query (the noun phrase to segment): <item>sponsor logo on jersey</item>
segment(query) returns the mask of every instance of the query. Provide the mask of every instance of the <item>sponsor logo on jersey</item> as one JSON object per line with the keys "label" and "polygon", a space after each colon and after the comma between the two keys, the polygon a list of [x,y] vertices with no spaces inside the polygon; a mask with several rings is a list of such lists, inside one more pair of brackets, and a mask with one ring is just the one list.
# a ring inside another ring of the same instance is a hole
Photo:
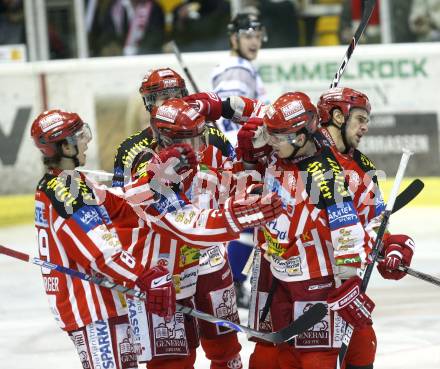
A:
{"label": "sponsor logo on jersey", "polygon": [[74,213],[72,217],[76,220],[77,224],[87,233],[98,226],[103,224],[102,218],[96,208],[91,206],[86,205],[79,209]]}
{"label": "sponsor logo on jersey", "polygon": [[354,256],[352,257],[346,257],[336,258],[336,264],[337,266],[346,265],[357,265],[361,263],[362,261],[361,257],[359,256]]}
{"label": "sponsor logo on jersey", "polygon": [[[331,336],[330,332],[334,330],[331,329],[331,321],[330,316],[328,313],[322,320],[317,323],[311,328],[306,331],[295,337],[295,347],[303,348],[324,347],[331,347]],[[325,301],[295,301],[294,308],[294,318],[297,318],[309,310],[314,304],[319,303],[325,303]]]}
{"label": "sponsor logo on jersey", "polygon": [[190,247],[186,245],[185,245],[180,248],[179,267],[183,267],[194,263],[198,263],[200,256],[200,251],[199,249]]}
{"label": "sponsor logo on jersey", "polygon": [[285,214],[283,214],[279,216],[279,217],[272,221],[271,221],[265,225],[271,232],[272,233],[277,235],[276,237],[278,240],[282,241],[286,240],[287,234],[288,229],[290,225],[290,222],[288,218]]}
{"label": "sponsor logo on jersey", "polygon": [[175,355],[187,355],[188,351],[184,321],[184,317],[182,313],[176,312],[170,319],[166,319],[153,316],[153,320],[154,332],[153,336],[154,348],[154,356],[160,356],[172,354]]}
{"label": "sponsor logo on jersey", "polygon": [[379,193],[375,208],[375,216],[379,216],[385,209],[385,204],[383,199],[380,193]]}
{"label": "sponsor logo on jersey", "polygon": [[293,256],[286,260],[280,257],[273,256],[271,260],[271,264],[276,271],[280,273],[286,274],[289,276],[297,276],[303,274],[301,267],[301,256]]}
{"label": "sponsor logo on jersey", "polygon": [[44,202],[39,201],[35,201],[35,224],[36,226],[48,228],[48,223],[46,217],[45,206]]}
{"label": "sponsor logo on jersey", "polygon": [[131,298],[127,298],[128,306],[128,313],[132,336],[133,334],[133,351],[138,355],[142,355],[146,349],[143,335],[149,333],[145,331],[146,321],[147,317],[146,316],[145,303],[140,300],[135,300]]}
{"label": "sponsor logo on jersey", "polygon": [[265,237],[267,249],[267,254],[270,255],[274,255],[281,256],[284,252],[285,250],[281,246],[279,241],[271,235],[271,233],[264,228],[262,228],[264,237]]}
{"label": "sponsor logo on jersey", "polygon": [[312,236],[310,231],[305,231],[304,233],[300,235],[300,241],[301,241],[303,245],[301,246],[305,247],[309,246],[314,245],[314,241],[313,236]]}
{"label": "sponsor logo on jersey", "polygon": [[91,352],[95,365],[104,368],[102,369],[116,368],[116,363],[115,363],[111,337],[110,334],[108,322],[103,320],[98,320],[88,327],[90,340]]}
{"label": "sponsor logo on jersey", "polygon": [[281,108],[282,113],[285,119],[285,120],[289,120],[299,116],[304,113],[306,112],[304,107],[301,101],[294,101],[290,102],[286,105],[282,107]]}
{"label": "sponsor logo on jersey", "polygon": [[352,202],[344,202],[333,205],[330,205],[327,209],[328,216],[329,220],[330,229],[334,230],[356,224],[359,220]]}
{"label": "sponsor logo on jersey", "polygon": [[356,238],[352,236],[352,233],[353,229],[342,228],[338,230],[340,236],[336,236],[336,243],[335,247],[337,251],[347,251],[353,249],[354,249],[355,245]]}

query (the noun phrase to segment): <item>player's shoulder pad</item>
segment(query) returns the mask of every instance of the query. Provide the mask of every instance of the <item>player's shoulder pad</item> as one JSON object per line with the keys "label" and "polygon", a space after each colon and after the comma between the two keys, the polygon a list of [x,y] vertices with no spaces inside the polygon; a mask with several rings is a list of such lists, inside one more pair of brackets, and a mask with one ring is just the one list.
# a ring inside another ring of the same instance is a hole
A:
{"label": "player's shoulder pad", "polygon": [[75,171],[74,174],[64,174],[57,176],[50,174],[46,174],[40,182],[38,188],[41,191],[46,194],[52,205],[61,217],[67,219],[71,217],[78,210],[86,206],[91,206],[96,207],[96,203],[95,196],[92,190],[80,176]]}
{"label": "player's shoulder pad", "polygon": [[364,154],[360,151],[356,149],[354,149],[352,155],[354,160],[364,172],[367,172],[376,170],[376,167],[372,160],[366,155]]}
{"label": "player's shoulder pad", "polygon": [[307,176],[306,189],[310,197],[319,192],[319,201],[317,204],[318,208],[322,208],[327,207],[341,201],[351,201],[352,199],[348,190],[348,187],[344,177],[344,170],[333,153],[330,147],[325,146],[314,156],[306,158],[298,163],[301,174]]}
{"label": "player's shoulder pad", "polygon": [[235,158],[235,149],[229,141],[226,136],[221,130],[216,127],[207,124],[208,134],[208,143],[213,146],[220,150],[223,156],[233,159]]}
{"label": "player's shoulder pad", "polygon": [[156,144],[156,140],[148,129],[144,129],[126,138],[119,146],[116,153],[114,162],[116,167],[131,168],[132,165],[139,153],[146,149],[150,148],[152,149]]}

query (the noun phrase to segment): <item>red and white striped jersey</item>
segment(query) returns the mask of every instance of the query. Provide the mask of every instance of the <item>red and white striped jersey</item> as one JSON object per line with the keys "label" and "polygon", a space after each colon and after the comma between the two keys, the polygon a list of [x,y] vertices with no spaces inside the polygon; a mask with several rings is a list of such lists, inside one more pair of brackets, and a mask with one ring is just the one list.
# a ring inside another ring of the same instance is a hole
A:
{"label": "red and white striped jersey", "polygon": [[[176,211],[169,205],[170,201],[163,199],[155,205],[160,216],[158,220],[152,219],[151,208],[147,218],[140,216],[139,225],[149,221],[152,225],[152,231],[134,230],[127,240],[128,250],[136,256],[141,255],[143,260],[148,260],[149,265],[165,264],[173,275],[178,300],[191,296],[195,293],[196,283],[198,274],[203,274],[220,270],[226,261],[226,249],[225,242],[238,238],[237,234],[229,234],[229,238],[211,227],[211,222],[217,223],[223,220],[218,217],[223,213],[211,210],[219,208],[219,200],[226,199],[229,195],[236,183],[232,173],[241,170],[241,165],[236,160],[235,150],[221,131],[214,127],[207,127],[208,131],[209,145],[199,153],[199,163],[196,175],[190,176],[188,182],[184,181],[184,187],[185,195],[168,193],[169,197],[177,196],[174,201],[180,204],[180,209]],[[129,163],[130,167],[124,171],[132,174],[132,180],[146,177],[152,155],[142,156],[137,154],[136,158]],[[122,155],[127,152],[132,152],[140,138],[147,134],[147,129],[136,135],[129,137],[119,148],[114,163],[123,163]],[[184,195],[199,209],[204,209],[198,219],[192,210],[187,211],[181,206]],[[144,146],[154,150],[156,146],[155,141],[144,142]],[[226,186],[221,187],[222,178],[232,178],[226,181]],[[183,232],[175,228],[177,225],[186,227]],[[115,164],[115,176],[120,169]],[[144,245],[136,241],[141,238]],[[218,190],[224,189],[223,194]],[[120,181],[113,184],[119,185]],[[224,175],[219,174],[224,171]]]}
{"label": "red and white striped jersey", "polygon": [[[59,176],[53,173],[46,173],[39,183],[35,197],[35,222],[40,258],[65,267],[75,269],[88,274],[101,274],[119,283],[132,285],[143,269],[142,264],[123,250],[119,238],[111,229],[111,221],[104,206],[94,205],[95,201],[93,193],[76,171],[76,176]],[[125,301],[116,292],[70,276],[57,271],[42,268],[44,284],[54,316],[61,328],[68,331],[83,327],[93,321],[126,314]]]}
{"label": "red and white striped jersey", "polygon": [[[268,189],[278,193],[282,200],[285,211],[281,216],[269,223],[258,232],[259,245],[266,250],[265,257],[270,261],[272,273],[279,279],[290,282],[299,281],[333,275],[337,266],[360,266],[364,264],[372,246],[370,236],[365,232],[345,185],[341,167],[338,163],[339,157],[332,155],[330,149],[324,148],[319,154],[295,163],[280,159],[274,154],[269,160],[269,167],[265,175],[265,183]],[[332,172],[326,174],[328,168]]]}
{"label": "red and white striped jersey", "polygon": [[333,153],[338,156],[338,160],[344,169],[345,176],[347,183],[361,222],[372,237],[376,237],[375,229],[380,225],[381,215],[385,208],[384,201],[379,186],[376,174],[377,170],[374,164],[367,156],[356,149],[352,149],[346,154],[342,154],[338,152],[335,144],[328,130],[321,127],[315,136],[318,144],[330,147]]}
{"label": "red and white striped jersey", "polygon": [[[201,210],[186,203],[181,198],[174,199],[159,199],[154,207],[128,205],[127,200],[137,202],[136,192],[149,191],[149,186],[140,180],[124,188],[106,189],[102,186],[96,187],[82,175],[74,171],[67,175],[57,172],[45,174],[39,183],[35,197],[35,222],[40,258],[62,266],[86,273],[103,275],[118,283],[133,287],[135,281],[144,269],[160,263],[161,248],[173,249],[173,242],[168,234],[178,234],[182,242],[193,247],[204,247],[222,243],[238,237],[231,229],[223,211],[215,211]],[[45,288],[55,318],[62,329],[69,331],[86,325],[93,321],[126,314],[126,304],[123,296],[113,291],[53,270],[42,269]],[[166,201],[171,201],[178,210],[161,216],[160,210]]]}

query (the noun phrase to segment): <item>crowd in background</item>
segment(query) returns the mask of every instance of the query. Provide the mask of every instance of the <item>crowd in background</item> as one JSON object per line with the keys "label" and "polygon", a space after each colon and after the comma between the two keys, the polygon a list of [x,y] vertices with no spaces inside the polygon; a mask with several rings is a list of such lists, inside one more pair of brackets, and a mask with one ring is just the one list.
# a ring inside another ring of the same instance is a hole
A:
{"label": "crowd in background", "polygon": [[[231,1],[218,0],[84,0],[85,18],[88,36],[90,56],[105,56],[134,55],[170,52],[169,41],[175,40],[182,51],[200,51],[225,50],[229,48],[226,28],[231,16]],[[264,48],[328,45],[347,44],[351,38],[362,14],[362,0],[249,0],[240,2],[246,5],[246,10],[253,9],[258,12],[267,30],[268,40]],[[440,41],[440,0],[389,0],[392,42]],[[76,57],[75,26],[72,4],[68,5],[60,0],[46,0],[50,59]],[[25,20],[22,0],[0,0],[0,44],[26,44]],[[380,14],[380,0],[379,0],[362,41],[366,43],[381,43]]]}

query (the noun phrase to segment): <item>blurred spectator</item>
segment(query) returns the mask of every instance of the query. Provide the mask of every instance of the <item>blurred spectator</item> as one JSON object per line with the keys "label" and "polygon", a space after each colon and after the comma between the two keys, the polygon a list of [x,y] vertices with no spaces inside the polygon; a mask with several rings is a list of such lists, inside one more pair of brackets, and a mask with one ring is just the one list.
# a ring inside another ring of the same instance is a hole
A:
{"label": "blurred spectator", "polygon": [[21,0],[0,0],[0,45],[13,44],[25,44],[25,29],[24,18],[23,5]]}
{"label": "blurred spectator", "polygon": [[409,20],[410,29],[416,34],[418,41],[440,41],[440,0],[413,0]]}
{"label": "blurred spectator", "polygon": [[265,45],[266,48],[292,47],[299,45],[299,28],[297,8],[294,0],[260,0],[258,6],[262,22],[266,27],[268,39]]}
{"label": "blurred spectator", "polygon": [[[362,17],[364,0],[344,0],[342,4],[342,10],[340,20],[339,36],[341,44],[348,44],[351,40],[360,22],[361,17]],[[366,28],[361,41],[367,43],[381,43],[381,35],[379,14],[380,0],[378,0],[371,17],[367,28]]]}
{"label": "blurred spectator", "polygon": [[228,38],[224,31],[227,27],[230,17],[230,6],[229,2],[222,0],[199,0],[197,1],[186,1],[174,10],[174,19],[173,24],[172,37],[177,43],[182,51],[195,51],[218,50],[223,50],[228,48]]}
{"label": "blurred spectator", "polygon": [[412,0],[389,0],[389,4],[391,15],[391,19],[390,19],[392,31],[392,43],[412,42],[416,41],[415,35],[410,29],[408,20],[412,4]]}
{"label": "blurred spectator", "polygon": [[139,55],[139,54],[160,53],[164,42],[165,31],[164,27],[165,25],[164,14],[160,6],[153,0],[104,0],[96,1],[90,0],[87,9],[87,19],[93,19],[89,22],[89,39],[91,55],[96,56]]}

